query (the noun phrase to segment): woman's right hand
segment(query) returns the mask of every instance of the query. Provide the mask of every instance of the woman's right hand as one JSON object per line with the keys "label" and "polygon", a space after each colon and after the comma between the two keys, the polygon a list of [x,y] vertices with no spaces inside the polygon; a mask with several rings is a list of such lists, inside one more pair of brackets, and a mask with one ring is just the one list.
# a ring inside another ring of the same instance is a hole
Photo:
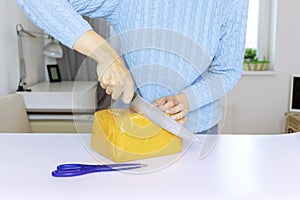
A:
{"label": "woman's right hand", "polygon": [[97,67],[98,79],[102,88],[105,89],[106,93],[111,96],[114,100],[121,98],[123,102],[127,104],[130,103],[133,97],[134,91],[134,83],[130,73],[122,60],[121,57],[117,57],[109,63],[105,65],[99,63]]}
{"label": "woman's right hand", "polygon": [[130,73],[121,58],[111,46],[107,41],[98,34],[92,30],[85,32],[74,44],[73,48],[79,52],[92,58],[96,60],[98,63],[97,69],[98,79],[102,88],[105,89],[106,93],[112,96],[114,100],[121,98],[123,102],[127,104],[131,102],[134,92],[134,83]]}

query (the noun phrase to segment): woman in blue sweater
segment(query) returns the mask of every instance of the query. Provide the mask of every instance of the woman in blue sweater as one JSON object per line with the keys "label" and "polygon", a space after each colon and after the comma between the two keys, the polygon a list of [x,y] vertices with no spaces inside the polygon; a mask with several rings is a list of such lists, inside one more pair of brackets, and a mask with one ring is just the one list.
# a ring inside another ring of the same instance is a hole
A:
{"label": "woman in blue sweater", "polygon": [[[147,101],[151,102],[180,123],[185,125],[189,130],[195,133],[203,133],[216,132],[218,122],[221,118],[220,100],[237,82],[241,75],[246,31],[248,0],[45,0],[41,1],[35,0],[16,0],[20,7],[35,24],[67,46],[95,59],[98,63],[97,71],[100,84],[113,99],[121,98],[125,103],[129,103],[133,96],[134,90],[138,91]],[[100,35],[99,36],[81,16],[87,16],[91,18],[106,18],[114,28],[121,45],[121,56]]]}

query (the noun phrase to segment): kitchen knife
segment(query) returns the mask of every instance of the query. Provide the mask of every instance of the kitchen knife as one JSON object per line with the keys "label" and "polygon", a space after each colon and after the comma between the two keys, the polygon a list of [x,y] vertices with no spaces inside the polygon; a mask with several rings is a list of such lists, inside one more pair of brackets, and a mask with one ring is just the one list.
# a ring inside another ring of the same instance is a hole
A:
{"label": "kitchen knife", "polygon": [[137,112],[142,114],[148,118],[154,123],[164,129],[184,139],[193,140],[200,142],[199,138],[194,135],[194,134],[178,123],[173,119],[160,110],[160,109],[153,105],[148,102],[135,92],[133,99],[131,103],[131,109]]}

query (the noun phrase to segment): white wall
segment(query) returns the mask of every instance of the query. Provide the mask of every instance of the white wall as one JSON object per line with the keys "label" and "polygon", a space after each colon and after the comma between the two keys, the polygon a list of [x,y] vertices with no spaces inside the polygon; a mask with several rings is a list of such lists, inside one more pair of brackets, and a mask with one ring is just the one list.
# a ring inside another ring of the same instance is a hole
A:
{"label": "white wall", "polygon": [[227,97],[228,101],[229,115],[231,111],[231,119],[227,121],[224,132],[233,133],[249,133],[260,134],[281,133],[285,132],[285,118],[284,113],[288,111],[289,91],[290,74],[300,74],[300,65],[299,61],[300,57],[300,24],[297,22],[300,17],[300,1],[290,0],[278,0],[277,15],[276,41],[274,67],[275,67],[276,75],[272,76],[243,76],[238,84],[230,93]]}
{"label": "white wall", "polygon": [[[17,88],[19,77],[18,61],[17,46],[16,24],[21,23],[25,29],[35,31],[39,31],[27,18],[19,9],[16,4],[14,0],[1,0],[0,3],[0,87],[0,96],[6,95],[6,94],[14,92]],[[27,84],[29,85],[37,82],[44,79],[44,64],[42,52],[43,43],[42,39],[33,39],[25,38],[23,43],[24,51],[25,62],[27,70]]]}

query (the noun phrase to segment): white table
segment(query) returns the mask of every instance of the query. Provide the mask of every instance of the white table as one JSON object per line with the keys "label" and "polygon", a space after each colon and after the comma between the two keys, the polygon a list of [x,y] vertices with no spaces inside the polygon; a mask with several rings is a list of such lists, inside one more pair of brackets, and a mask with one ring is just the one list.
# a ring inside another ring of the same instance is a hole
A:
{"label": "white table", "polygon": [[[62,82],[43,82],[30,86],[31,92],[18,92],[23,96],[26,108],[30,119],[34,120],[39,119],[61,119],[61,116],[65,113],[65,119],[69,119],[68,114],[76,112],[86,112],[91,110],[95,110],[96,106],[96,88],[97,82],[93,81],[78,81],[74,82],[70,81],[64,81]],[[57,116],[53,114],[58,113]]]}
{"label": "white table", "polygon": [[[194,145],[179,159],[175,163],[155,172],[138,174],[134,173],[109,172],[92,174],[69,178],[55,178],[50,175],[51,171],[60,163],[98,163],[95,159],[99,159],[89,146],[90,134],[0,134],[0,156],[1,160],[0,171],[0,199],[6,200],[25,199],[35,200],[62,199],[66,200],[121,199],[199,199],[208,200],[212,199],[229,200],[275,200],[279,199],[290,200],[300,200],[300,133],[296,134],[257,136],[241,135],[237,136],[229,135],[222,135],[218,143],[210,155],[202,160],[197,160],[198,146]],[[169,157],[162,157],[138,161],[146,163],[158,164]]]}
{"label": "white table", "polygon": [[18,92],[23,96],[28,116],[31,123],[32,130],[35,132],[76,132],[76,128],[73,120],[76,119],[81,128],[82,132],[91,132],[91,125],[90,125],[93,120],[94,112],[96,108],[96,95],[97,81],[63,81],[61,82],[41,82],[34,85],[30,86],[31,92]]}

